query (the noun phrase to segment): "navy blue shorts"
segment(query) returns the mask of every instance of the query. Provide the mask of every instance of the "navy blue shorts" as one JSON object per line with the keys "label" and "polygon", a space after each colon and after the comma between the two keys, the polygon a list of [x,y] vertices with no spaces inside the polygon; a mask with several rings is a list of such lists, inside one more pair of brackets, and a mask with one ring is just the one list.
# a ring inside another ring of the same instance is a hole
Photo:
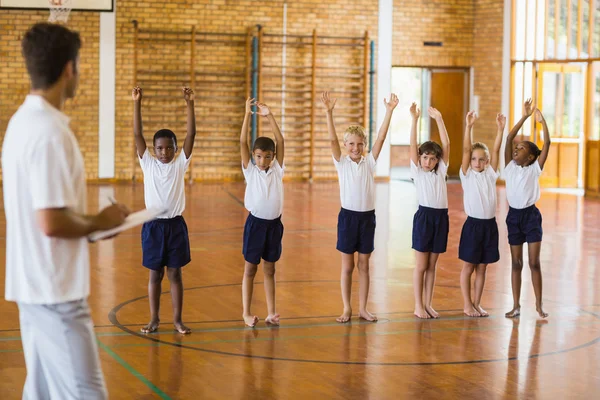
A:
{"label": "navy blue shorts", "polygon": [[413,218],[412,244],[412,248],[420,252],[442,253],[446,252],[449,229],[448,209],[438,209],[420,206]]}
{"label": "navy blue shorts", "polygon": [[142,239],[143,261],[143,266],[149,269],[156,270],[160,270],[165,266],[172,268],[180,268],[186,265],[191,261],[189,239],[187,226],[182,216],[178,216],[170,219],[158,219],[148,222],[143,225],[141,235]]}
{"label": "navy blue shorts", "polygon": [[521,245],[526,242],[529,243],[534,243],[542,241],[543,232],[542,227],[542,215],[536,206],[533,205],[523,209],[517,209],[510,207],[506,219],[508,234],[509,245]]}
{"label": "navy blue shorts", "polygon": [[249,214],[245,224],[243,238],[243,254],[246,261],[252,264],[259,265],[261,258],[268,262],[276,262],[280,259],[282,251],[282,240],[284,228],[280,217],[272,220],[261,219]]}
{"label": "navy blue shorts", "polygon": [[358,252],[364,254],[371,254],[374,250],[374,240],[376,224],[376,218],[374,210],[363,212],[353,211],[341,208],[338,217],[338,223],[337,228],[338,232],[336,249],[342,253],[351,254]]}
{"label": "navy blue shorts", "polygon": [[499,238],[497,222],[495,218],[489,219],[478,219],[469,216],[463,226],[460,239],[459,250],[459,259],[468,263],[475,264],[488,264],[497,262],[500,258],[499,253]]}

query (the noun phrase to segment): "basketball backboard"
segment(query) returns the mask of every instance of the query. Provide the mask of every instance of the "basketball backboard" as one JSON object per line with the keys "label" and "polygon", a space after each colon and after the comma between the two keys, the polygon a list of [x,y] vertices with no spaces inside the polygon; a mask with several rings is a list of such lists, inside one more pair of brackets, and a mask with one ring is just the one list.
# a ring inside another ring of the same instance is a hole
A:
{"label": "basketball backboard", "polygon": [[[72,11],[84,11],[107,12],[113,11],[113,6],[114,0],[71,0]],[[0,9],[25,9],[48,10],[49,6],[49,0],[0,0]]]}

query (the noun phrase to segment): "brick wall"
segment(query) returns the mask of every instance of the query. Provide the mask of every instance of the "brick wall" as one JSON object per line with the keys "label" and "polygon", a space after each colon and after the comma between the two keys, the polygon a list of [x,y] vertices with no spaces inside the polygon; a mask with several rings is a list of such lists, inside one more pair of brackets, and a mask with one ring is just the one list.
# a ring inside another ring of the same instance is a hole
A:
{"label": "brick wall", "polygon": [[[479,96],[479,113],[480,119],[474,132],[476,139],[484,142],[491,146],[495,138],[495,116],[501,110],[502,92],[503,9],[505,3],[501,0],[394,0],[394,26],[402,29],[395,28],[393,39],[393,66],[464,67],[474,66],[474,94]],[[422,45],[424,41],[442,42],[442,47],[430,47]],[[400,161],[402,151],[399,147],[394,151]]]}
{"label": "brick wall", "polygon": [[476,140],[485,142],[491,149],[495,139],[496,131],[496,116],[501,110],[502,104],[502,74],[503,42],[503,28],[504,8],[503,1],[493,0],[475,0],[475,21],[474,31],[476,39],[473,44],[473,60],[472,65],[474,69],[474,94],[479,96],[479,120],[473,132]]}
{"label": "brick wall", "polygon": [[410,147],[405,145],[391,145],[391,167],[409,167],[410,163]]}
{"label": "brick wall", "polygon": [[[393,39],[393,53],[392,62],[394,66],[434,66],[445,67],[470,66],[472,60],[474,36],[474,0],[394,0],[393,23],[394,28]],[[422,45],[425,41],[442,42],[442,47],[431,47]]]}
{"label": "brick wall", "polygon": [[[480,129],[476,134],[489,144],[493,139],[493,123],[501,101],[501,79],[503,4],[502,0],[394,0],[393,64],[398,66],[475,67],[475,94],[480,96]],[[115,174],[118,179],[130,179],[134,168],[140,173],[133,152],[130,91],[133,84],[133,19],[138,20],[141,28],[189,31],[194,24],[199,31],[242,34],[259,23],[266,34],[281,34],[283,24],[283,0],[265,2],[213,0],[169,0],[166,4],[135,0],[117,0],[117,52]],[[218,96],[214,84],[203,83],[199,74],[195,92],[208,98],[197,100],[198,144],[207,149],[201,159],[197,151],[193,166],[194,175],[203,174],[214,179],[240,179],[237,140],[241,124],[246,86],[243,76],[230,79],[230,99],[221,101],[217,110],[206,107],[212,96]],[[67,104],[66,112],[72,117],[72,126],[79,139],[90,180],[98,177],[98,58],[99,14],[73,12],[68,25],[81,32],[84,40],[80,90],[73,104]],[[367,124],[362,114],[365,99],[358,93],[363,87],[363,48],[350,46],[335,39],[320,39],[317,54],[317,97],[322,90],[332,90],[339,99],[336,120],[339,135],[349,123]],[[360,0],[349,3],[338,0],[308,1],[288,1],[287,18],[287,33],[291,35],[311,35],[314,28],[319,36],[362,37],[366,30],[377,43],[377,1]],[[2,37],[0,44],[0,136],[4,133],[7,122],[30,89],[20,53],[20,36],[32,23],[47,19],[48,12],[2,10],[0,14]],[[174,130],[181,142],[185,134],[185,108],[178,92],[180,86],[192,80],[185,72],[169,82],[157,75],[163,82],[156,87],[148,86],[146,92],[148,108],[144,108],[144,128],[147,141],[157,129],[167,126]],[[306,150],[309,133],[309,120],[311,101],[310,92],[286,95],[286,123],[282,127],[290,144],[288,148],[290,176],[306,178],[306,168],[293,164],[309,157]],[[196,69],[202,71],[245,71],[245,48],[243,44],[236,46],[224,41],[220,44],[196,44]],[[190,46],[174,43],[168,45],[164,42],[146,42],[139,68],[184,71],[189,70]],[[316,102],[315,177],[328,178],[336,177],[330,161],[322,110]],[[307,89],[310,77],[292,77],[302,69],[293,71],[289,66],[310,67],[312,60],[311,46],[287,46],[287,86]],[[272,45],[270,49],[265,48],[264,63],[281,64],[282,46]],[[271,92],[269,100],[279,121],[281,113],[281,93]],[[272,77],[263,81],[265,87],[277,87],[282,78]],[[442,41],[443,47],[423,47],[423,41]],[[226,124],[209,125],[209,118],[226,120]],[[171,98],[150,100],[153,92]],[[265,124],[261,134],[271,135]],[[375,105],[381,103],[377,92]]]}
{"label": "brick wall", "polygon": [[[131,116],[132,108],[130,93],[133,82],[133,20],[137,20],[141,29],[163,30],[168,29],[189,30],[195,25],[202,32],[245,34],[250,27],[260,24],[265,35],[282,34],[284,1],[255,2],[247,0],[235,1],[171,1],[165,7],[138,0],[118,0],[117,5],[117,61],[116,169],[117,178],[126,179],[131,177],[132,167],[139,168],[132,160]],[[217,96],[213,102],[220,105],[205,115],[202,110],[208,99],[197,101],[198,135],[197,145],[207,149],[208,159],[204,160],[197,156],[193,165],[193,176],[211,179],[241,179],[238,138],[243,117],[245,90],[245,44],[233,45],[229,39],[223,38],[222,46],[202,49],[198,44],[196,66],[211,74],[227,72],[233,74],[231,80],[239,81],[237,86],[223,87],[221,95],[199,75],[196,85],[196,95]],[[352,5],[340,0],[323,1],[289,1],[287,12],[287,34],[311,36],[313,29],[318,29],[318,36],[363,36],[367,29],[376,40],[378,7],[376,2],[369,0],[354,1]],[[310,67],[312,63],[312,46],[287,45],[287,57],[286,86],[295,92],[286,93],[286,123],[283,128],[287,143],[288,177],[306,178],[308,157],[308,145],[311,98],[310,93]],[[183,72],[189,69],[187,48],[171,43],[149,43],[145,53],[155,56],[140,58],[138,69],[161,65]],[[185,135],[185,109],[175,104],[161,111],[161,105],[166,103],[157,99],[144,115],[144,128],[147,141],[161,124],[174,123],[173,129],[181,141]],[[362,47],[319,45],[317,60],[318,66],[363,67]],[[272,107],[277,120],[281,123],[281,76],[281,68],[264,68],[265,76],[262,82],[263,97]],[[315,171],[324,177],[335,177],[333,166],[328,157],[329,148],[325,140],[326,126],[320,119],[316,128],[316,143]],[[342,126],[352,120],[362,122],[362,104],[349,105],[353,101],[351,92],[362,89],[362,76],[344,79],[346,94],[339,94],[350,98],[345,105],[343,100],[338,105],[341,111],[346,107],[361,110],[359,116],[344,118],[341,112],[338,123]],[[262,65],[280,65],[282,61],[281,37],[264,36],[264,40],[276,43],[263,46]],[[322,69],[317,74],[317,95],[324,89],[336,90],[335,82],[328,81],[325,76],[332,71]],[[204,118],[226,120],[220,125],[201,125]],[[261,134],[272,136],[266,124],[261,124]],[[183,73],[178,84],[189,83],[189,78]],[[317,117],[321,119],[322,111],[317,103]],[[167,94],[176,97],[176,86]],[[170,118],[159,116],[170,112]],[[151,90],[146,90],[146,95],[151,96]],[[290,43],[298,40],[288,38]],[[310,42],[311,37],[302,40]]]}
{"label": "brick wall", "polygon": [[[97,13],[88,13],[72,12],[68,26],[80,32],[83,42],[80,67],[80,82],[77,97],[73,100],[69,100],[66,104],[64,112],[71,117],[71,126],[78,139],[85,163],[88,179],[96,179],[98,175],[98,102],[99,46],[99,17]],[[0,140],[2,140],[9,120],[19,107],[30,90],[29,80],[21,53],[21,40],[25,31],[34,23],[47,20],[49,13],[45,11],[13,11],[1,10],[0,15],[0,29],[2,33],[0,43]]]}

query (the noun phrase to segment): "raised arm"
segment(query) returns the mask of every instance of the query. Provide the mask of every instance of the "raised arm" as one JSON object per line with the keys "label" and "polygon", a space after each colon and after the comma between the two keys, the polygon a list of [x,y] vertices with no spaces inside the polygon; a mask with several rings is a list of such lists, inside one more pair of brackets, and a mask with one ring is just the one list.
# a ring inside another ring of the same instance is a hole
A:
{"label": "raised arm", "polygon": [[341,154],[341,150],[339,144],[339,140],[336,133],[335,126],[333,120],[333,110],[335,106],[337,99],[330,99],[329,92],[322,92],[321,100],[324,105],[326,110],[326,114],[327,124],[331,148],[333,156],[336,161],[340,161]]}
{"label": "raised arm", "polygon": [[417,132],[417,127],[420,115],[420,110],[414,102],[413,102],[410,108],[410,112],[412,119],[410,138],[410,157],[412,161],[415,165],[418,165],[419,157],[418,153]]}
{"label": "raised arm", "polygon": [[496,118],[497,126],[497,133],[494,144],[491,156],[491,166],[493,170],[497,172],[499,163],[500,153],[503,136],[504,131],[506,123],[506,116],[499,113]]}
{"label": "raised arm", "polygon": [[548,127],[544,117],[540,110],[536,109],[535,114],[537,122],[542,123],[542,128],[544,132],[544,143],[538,160],[541,170],[543,168],[548,156],[551,143],[550,135]]}
{"label": "raised arm", "polygon": [[270,125],[275,137],[276,149],[276,158],[280,166],[283,166],[285,150],[284,139],[279,127],[270,109],[266,104],[258,102],[257,105],[258,109],[257,113],[262,117],[266,117]]}
{"label": "raised arm", "polygon": [[441,112],[436,109],[432,107],[429,107],[428,112],[431,118],[435,119],[438,128],[440,139],[442,143],[442,158],[447,167],[449,163],[450,149],[450,142],[449,138],[442,116]]}
{"label": "raised arm", "polygon": [[183,95],[186,102],[187,108],[187,130],[186,137],[184,143],[183,149],[187,160],[190,157],[194,146],[196,133],[196,127],[194,101],[194,92],[191,88],[185,87],[183,89]]}
{"label": "raised arm", "polygon": [[478,117],[475,111],[469,111],[466,116],[466,126],[464,134],[463,143],[463,151],[462,162],[461,167],[463,174],[466,174],[470,165],[472,145],[472,129],[474,124]]}
{"label": "raised arm", "polygon": [[392,93],[390,96],[390,100],[388,103],[384,97],[384,104],[386,108],[386,113],[382,124],[378,132],[377,138],[372,148],[372,153],[375,160],[377,160],[387,136],[393,112],[399,101],[396,95]]}
{"label": "raised arm", "polygon": [[142,131],[141,103],[142,97],[142,89],[137,86],[132,89],[132,97],[134,101],[134,115],[133,122],[134,138],[137,151],[139,158],[142,158],[145,152],[146,148],[146,142],[143,136]]}
{"label": "raised arm", "polygon": [[251,98],[247,98],[245,105],[245,114],[242,126],[240,137],[240,141],[241,157],[244,170],[247,168],[250,161],[250,150],[248,140],[248,134],[251,118],[252,112],[251,108],[255,103],[255,99]]}
{"label": "raised arm", "polygon": [[505,146],[505,164],[508,164],[512,160],[513,144],[514,139],[524,123],[532,114],[535,108],[533,107],[531,99],[527,99],[524,103],[523,108],[523,114],[521,118],[509,132]]}

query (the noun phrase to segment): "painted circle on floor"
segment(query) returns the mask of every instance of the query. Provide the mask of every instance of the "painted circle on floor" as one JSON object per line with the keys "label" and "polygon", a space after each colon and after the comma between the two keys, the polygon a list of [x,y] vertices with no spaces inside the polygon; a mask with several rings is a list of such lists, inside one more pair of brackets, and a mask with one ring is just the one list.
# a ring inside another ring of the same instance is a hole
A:
{"label": "painted circle on floor", "polygon": [[[268,327],[262,321],[254,328],[244,327],[241,318],[222,320],[205,320],[186,323],[192,327],[192,334],[183,336],[173,331],[162,330],[154,334],[139,333],[139,326],[119,321],[119,314],[136,314],[136,305],[149,296],[141,296],[121,303],[110,311],[109,318],[112,324],[125,332],[154,343],[221,355],[281,361],[352,365],[371,365],[394,366],[469,364],[511,361],[521,359],[531,359],[563,353],[587,347],[600,341],[600,316],[575,306],[564,306],[557,302],[546,300],[555,304],[550,321],[530,318],[505,319],[503,310],[491,310],[488,318],[465,318],[460,310],[437,310],[443,315],[440,319],[420,320],[413,316],[412,311],[378,312],[379,323],[364,322],[355,316],[350,324],[335,323],[335,315],[296,316],[283,319],[280,327]],[[319,296],[309,296],[312,287],[322,295],[324,290],[335,291],[335,296],[339,295],[339,280],[308,280],[304,281],[278,281],[278,299],[288,297],[292,300],[301,291],[304,301],[319,303]],[[222,296],[225,291],[232,291],[231,295],[239,296],[241,283],[231,283],[186,288],[186,304],[195,303],[193,297]],[[576,329],[581,343],[568,342],[561,339]],[[457,290],[456,286],[436,284],[436,291]],[[499,342],[507,344],[493,349],[485,344]],[[254,282],[261,287],[263,282]]]}

